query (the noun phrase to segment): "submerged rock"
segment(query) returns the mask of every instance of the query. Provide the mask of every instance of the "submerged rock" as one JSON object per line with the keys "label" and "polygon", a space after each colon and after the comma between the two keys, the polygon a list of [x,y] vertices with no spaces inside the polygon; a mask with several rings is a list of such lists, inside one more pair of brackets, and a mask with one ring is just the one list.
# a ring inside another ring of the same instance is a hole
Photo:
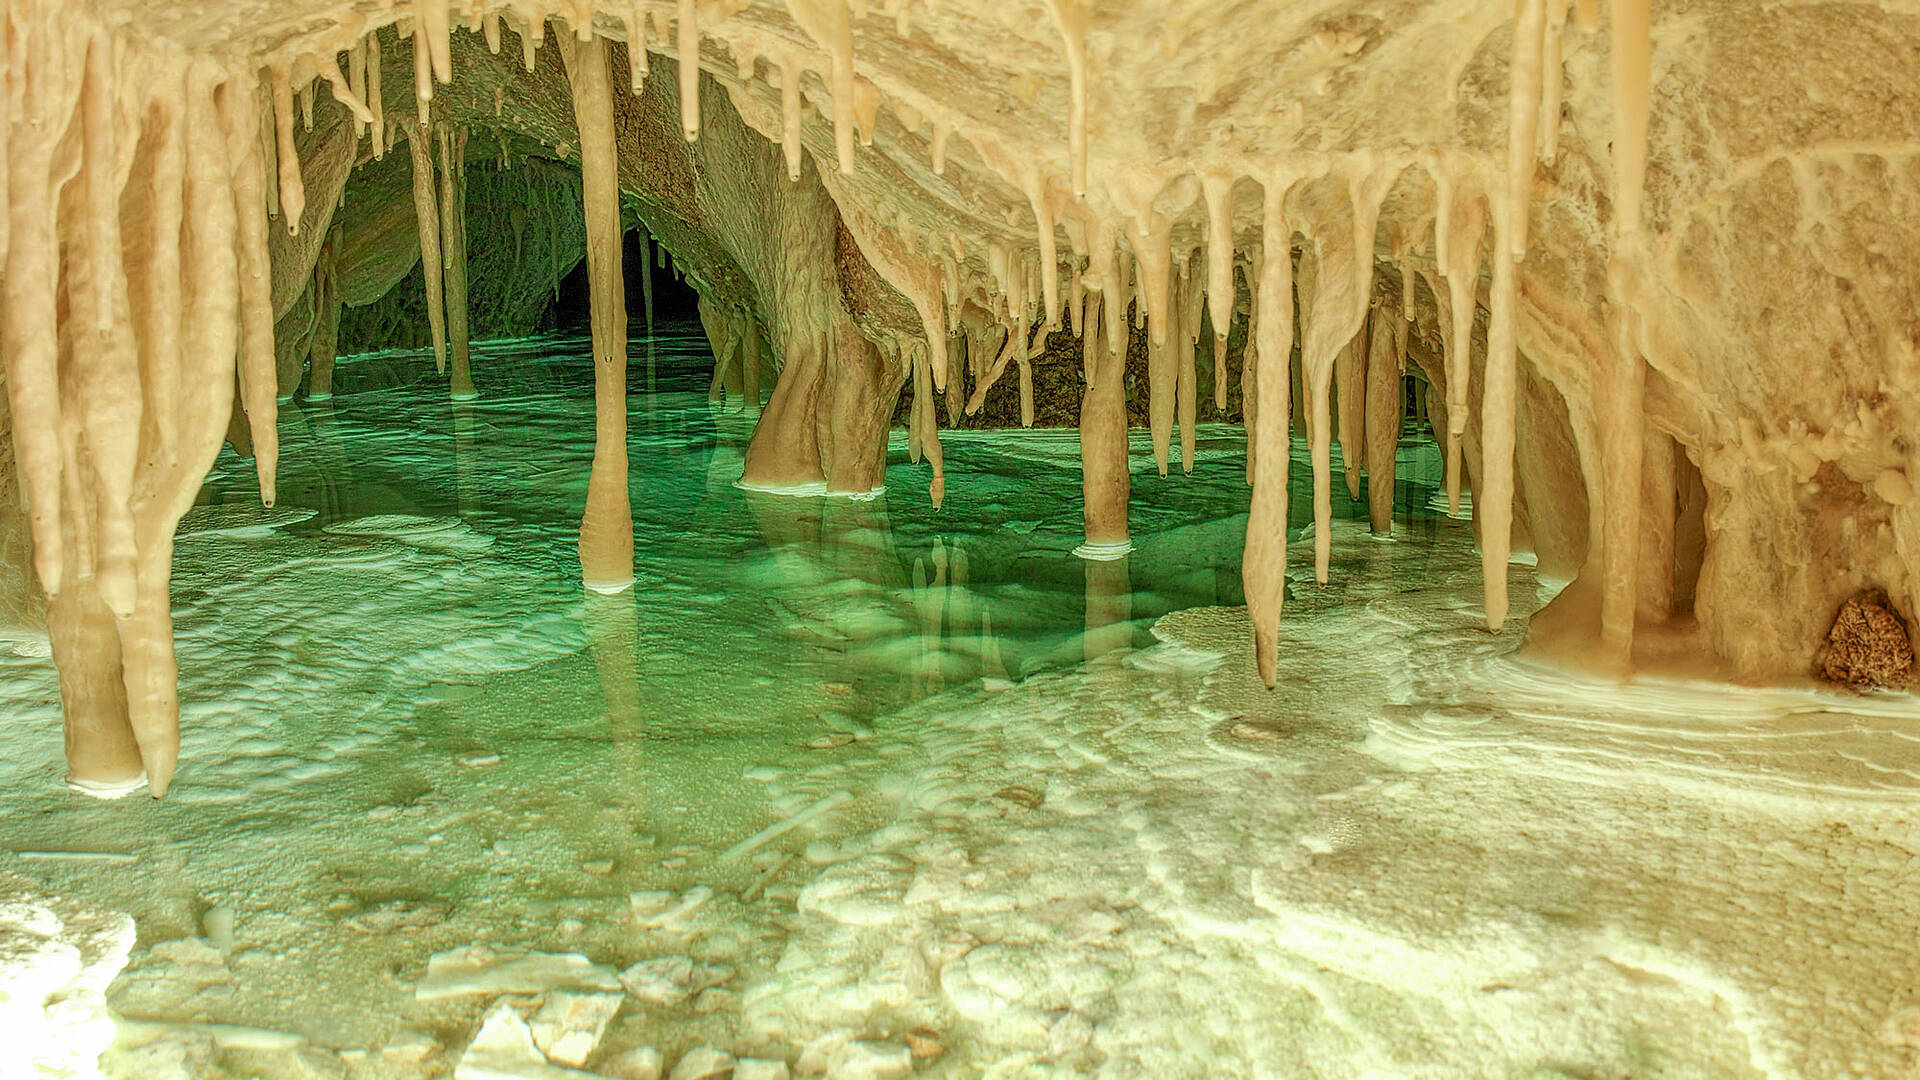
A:
{"label": "submerged rock", "polygon": [[591,1080],[592,1074],[549,1064],[536,1046],[531,1028],[508,999],[501,999],[488,1011],[476,1036],[463,1053],[454,1072],[455,1080]]}
{"label": "submerged rock", "polygon": [[675,1065],[668,1080],[714,1080],[732,1073],[736,1064],[735,1058],[730,1054],[711,1046],[700,1046],[686,1053]]}
{"label": "submerged rock", "polygon": [[664,1069],[664,1059],[661,1051],[649,1046],[644,1046],[625,1051],[610,1057],[599,1066],[599,1070],[606,1076],[619,1080],[660,1080]]}
{"label": "submerged rock", "polygon": [[1842,605],[1816,661],[1817,672],[1823,679],[1857,688],[1894,688],[1904,686],[1911,677],[1914,655],[1905,624],[1892,609],[1885,593],[1869,590],[1855,595]]}
{"label": "submerged rock", "polygon": [[530,1022],[533,1041],[548,1059],[568,1066],[582,1066],[596,1048],[608,1024],[621,1007],[622,995],[617,993],[577,993],[557,991],[548,995]]}
{"label": "submerged rock", "polygon": [[849,1042],[833,1053],[828,1061],[827,1074],[829,1080],[902,1080],[910,1074],[912,1067],[912,1056],[908,1046],[856,1040]]}

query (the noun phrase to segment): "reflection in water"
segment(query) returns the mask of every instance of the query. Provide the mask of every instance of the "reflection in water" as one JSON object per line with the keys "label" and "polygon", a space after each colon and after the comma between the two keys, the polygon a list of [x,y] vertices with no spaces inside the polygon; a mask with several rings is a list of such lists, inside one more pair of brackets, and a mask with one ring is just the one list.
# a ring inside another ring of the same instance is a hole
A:
{"label": "reflection in water", "polygon": [[1128,647],[1131,641],[1132,599],[1127,558],[1110,560],[1085,559],[1085,622],[1084,657],[1091,661],[1114,650]]}

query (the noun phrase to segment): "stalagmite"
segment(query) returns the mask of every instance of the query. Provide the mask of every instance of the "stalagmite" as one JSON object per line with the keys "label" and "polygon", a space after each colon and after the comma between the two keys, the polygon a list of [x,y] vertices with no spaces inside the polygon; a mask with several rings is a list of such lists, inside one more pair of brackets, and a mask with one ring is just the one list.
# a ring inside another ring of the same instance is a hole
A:
{"label": "stalagmite", "polygon": [[685,138],[691,142],[698,137],[700,127],[699,108],[699,64],[700,38],[695,0],[678,0],[677,33],[678,66],[682,129]]}
{"label": "stalagmite", "polygon": [[264,208],[267,176],[255,134],[262,119],[256,95],[228,84],[217,96],[224,124],[233,178],[231,190],[237,216],[236,235],[240,337],[239,344],[239,399],[245,408],[262,503],[273,506],[278,456],[277,409],[270,264]]}
{"label": "stalagmite", "polygon": [[1277,682],[1278,629],[1285,593],[1287,503],[1290,460],[1288,367],[1293,338],[1292,230],[1283,207],[1294,178],[1271,173],[1264,179],[1262,261],[1253,281],[1258,325],[1254,382],[1257,403],[1247,410],[1254,452],[1253,484],[1243,556],[1242,572],[1259,675],[1270,688]]}
{"label": "stalagmite", "polygon": [[420,264],[427,306],[436,373],[445,374],[447,362],[440,213],[436,194],[431,135],[419,121],[412,121],[406,125],[412,171],[412,189],[420,251]]}
{"label": "stalagmite", "polygon": [[271,88],[276,136],[279,205],[289,232],[298,234],[305,205],[304,188],[299,157],[295,146],[293,130],[293,102],[288,71],[284,65],[277,65],[270,69]]}
{"label": "stalagmite", "polygon": [[447,349],[450,366],[450,394],[454,400],[467,400],[478,396],[471,378],[470,357],[465,206],[466,183],[464,157],[467,134],[466,129],[450,129],[443,126],[438,133],[437,143],[440,157],[439,200],[443,266],[443,311],[447,336]]}
{"label": "stalagmite", "polygon": [[1368,338],[1370,347],[1366,358],[1364,434],[1364,460],[1367,477],[1370,528],[1375,535],[1384,536],[1391,533],[1396,457],[1403,399],[1402,362],[1406,321],[1384,304],[1374,312]]}
{"label": "stalagmite", "polygon": [[597,592],[614,594],[633,584],[633,528],[628,483],[626,395],[627,327],[621,263],[621,225],[611,86],[604,41],[595,36],[586,42],[561,41],[581,143],[582,196],[586,226],[591,323],[595,364],[595,449],[578,545],[584,585]]}

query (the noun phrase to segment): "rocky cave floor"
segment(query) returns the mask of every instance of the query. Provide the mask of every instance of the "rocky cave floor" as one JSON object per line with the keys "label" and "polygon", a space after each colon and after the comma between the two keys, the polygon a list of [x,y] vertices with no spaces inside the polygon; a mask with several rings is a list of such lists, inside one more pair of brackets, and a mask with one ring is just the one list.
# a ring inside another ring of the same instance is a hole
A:
{"label": "rocky cave floor", "polygon": [[[1429,512],[1432,444],[1407,446],[1398,540],[1376,541],[1340,492],[1330,587],[1296,556],[1277,693],[1259,686],[1237,603],[1245,495],[1238,428],[1205,428],[1194,476],[1162,481],[1135,451],[1135,555],[1116,565],[1080,562],[1077,455],[1072,431],[950,434],[948,508],[936,515],[896,432],[889,491],[874,501],[778,499],[733,489],[750,422],[707,406],[696,331],[656,342],[655,395],[636,351],[632,415],[638,587],[616,598],[581,594],[573,555],[592,411],[585,342],[531,341],[479,349],[480,403],[455,408],[405,355],[344,362],[335,401],[285,407],[280,509],[248,504],[249,465],[225,454],[182,533],[174,582],[185,738],[179,782],[166,802],[93,803],[62,789],[56,679],[41,638],[0,642],[0,699],[18,729],[0,759],[0,876],[135,918],[138,943],[106,997],[122,1028],[102,1067],[113,1077],[563,1076],[562,1063],[605,1076],[644,1076],[654,1056],[673,1077],[821,1072],[834,1076],[1766,1078],[1912,1075],[1920,1034],[1917,707],[1910,698],[1676,683],[1582,684],[1512,657],[1525,626],[1484,634],[1470,527]],[[1529,611],[1552,592],[1516,562],[1515,608]],[[1307,517],[1304,446],[1295,447],[1295,538]]]}

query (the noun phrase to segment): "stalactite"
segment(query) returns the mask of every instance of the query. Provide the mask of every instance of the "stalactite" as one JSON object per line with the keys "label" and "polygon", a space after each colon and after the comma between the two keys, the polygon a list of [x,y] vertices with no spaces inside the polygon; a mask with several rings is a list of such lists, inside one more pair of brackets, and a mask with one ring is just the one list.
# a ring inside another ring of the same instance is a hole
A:
{"label": "stalactite", "polygon": [[933,401],[933,382],[930,362],[926,346],[917,346],[914,361],[915,407],[921,413],[919,445],[931,468],[932,476],[929,487],[929,495],[932,506],[937,510],[943,505],[945,490],[944,455],[939,436]]}
{"label": "stalactite", "polygon": [[1612,146],[1613,213],[1611,252],[1607,268],[1609,355],[1598,382],[1596,409],[1602,444],[1601,500],[1602,506],[1601,663],[1617,671],[1630,666],[1639,589],[1637,580],[1646,430],[1644,409],[1646,366],[1636,340],[1639,267],[1647,257],[1641,219],[1647,154],[1651,71],[1650,0],[1617,0],[1612,9],[1611,66],[1614,127]]}
{"label": "stalactite", "polygon": [[853,67],[852,23],[846,0],[787,0],[788,12],[818,47],[828,53],[830,66],[830,87],[837,158],[840,174],[850,174],[854,171],[855,109],[855,75]]}
{"label": "stalactite", "polygon": [[356,93],[354,87],[346,75],[340,71],[335,54],[323,52],[315,55],[314,59],[320,75],[328,81],[334,99],[349,110],[355,117],[357,131],[372,120],[372,113]]}
{"label": "stalactite", "polygon": [[[416,34],[421,35],[416,41],[423,40],[430,63],[432,80],[442,84],[452,83],[450,0],[414,0],[413,6]],[[421,95],[422,101],[431,97],[431,83],[427,83],[427,91]]]}
{"label": "stalactite", "polygon": [[1332,533],[1330,458],[1334,430],[1329,401],[1337,355],[1363,328],[1371,289],[1374,243],[1380,203],[1398,171],[1394,168],[1367,168],[1357,162],[1347,184],[1351,212],[1350,229],[1343,235],[1336,226],[1315,233],[1314,246],[1317,275],[1310,306],[1304,286],[1301,299],[1311,312],[1302,344],[1302,364],[1312,405],[1311,452],[1314,475],[1316,580],[1324,585],[1328,579]]}
{"label": "stalactite", "polygon": [[1087,83],[1086,38],[1090,15],[1090,0],[1049,0],[1049,8],[1062,37],[1069,79],[1069,142],[1070,182],[1075,198],[1085,199],[1088,189],[1087,162]]}
{"label": "stalactite", "polygon": [[267,246],[267,224],[264,212],[267,175],[255,135],[261,122],[256,94],[238,91],[231,84],[218,95],[234,177],[232,192],[237,216],[236,239],[240,335],[239,350],[240,401],[245,406],[262,503],[274,505],[278,453],[276,388],[270,265]]}
{"label": "stalactite", "polygon": [[1262,261],[1253,282],[1258,325],[1254,380],[1258,403],[1248,409],[1253,442],[1257,447],[1242,569],[1259,675],[1270,688],[1277,682],[1278,629],[1285,593],[1287,504],[1290,461],[1288,368],[1293,336],[1292,230],[1283,207],[1294,178],[1270,174],[1264,179]]}
{"label": "stalactite", "polygon": [[60,433],[64,422],[59,391],[57,296],[59,258],[53,176],[56,141],[41,132],[64,131],[77,100],[84,59],[84,41],[76,49],[75,36],[58,32],[45,21],[19,27],[13,48],[31,55],[33,63],[13,64],[10,74],[10,135],[6,153],[9,185],[8,244],[0,329],[8,365],[7,387],[17,459],[33,542],[35,570],[46,593],[57,596],[65,586],[65,547],[59,534],[63,505]]}
{"label": "stalactite", "polygon": [[445,374],[447,361],[440,215],[435,187],[433,153],[428,130],[418,120],[406,124],[412,173],[413,198],[420,249],[420,264],[427,305],[431,338],[437,373]]}
{"label": "stalactite", "polygon": [[[1404,355],[1406,320],[1399,317],[1399,312],[1384,304],[1374,312],[1368,336],[1369,350],[1366,357],[1364,398],[1364,462],[1367,475],[1370,530],[1377,536],[1391,534],[1396,456],[1404,395],[1401,359]],[[1408,306],[1408,296],[1403,292],[1400,303]]]}
{"label": "stalactite", "polygon": [[[1516,387],[1516,351],[1514,326],[1517,284],[1514,259],[1504,223],[1511,216],[1495,210],[1494,272],[1490,296],[1487,353],[1482,393],[1481,433],[1483,476],[1475,494],[1475,506],[1479,519],[1486,621],[1489,631],[1499,631],[1508,611],[1507,576],[1512,520]],[[1637,499],[1638,473],[1634,475]]]}
{"label": "stalactite", "polygon": [[368,103],[372,117],[370,135],[373,155],[377,159],[382,159],[390,142],[384,111],[381,61],[382,51],[379,34],[375,32],[368,37],[367,62]]}
{"label": "stalactite", "polygon": [[443,304],[450,369],[450,394],[454,400],[467,400],[477,397],[470,371],[470,355],[465,208],[465,148],[467,133],[465,129],[449,129],[443,126],[438,133],[440,226],[442,231],[443,283]]}
{"label": "stalactite", "polygon": [[270,76],[276,136],[279,205],[289,232],[297,235],[304,211],[305,201],[301,168],[293,133],[293,103],[288,70],[284,65],[276,65],[270,69]]}
{"label": "stalactite", "polygon": [[[427,39],[427,31],[422,21],[416,18],[412,31],[413,59],[417,117],[421,123],[428,123],[428,105],[433,95],[433,79],[431,53],[431,46]],[[438,0],[416,0],[416,4],[438,2]]]}
{"label": "stalactite", "polygon": [[1461,443],[1467,423],[1472,333],[1481,262],[1480,246],[1485,232],[1485,204],[1478,192],[1469,187],[1450,185],[1450,212],[1436,226],[1436,243],[1446,281],[1451,315],[1452,337],[1446,344],[1445,362],[1447,406],[1447,427],[1445,469],[1449,513],[1459,514]]}
{"label": "stalactite", "polygon": [[780,66],[781,80],[782,145],[789,181],[796,181],[800,178],[803,147],[801,140],[802,102],[800,91],[800,66],[791,62],[785,62]]}
{"label": "stalactite", "polygon": [[481,31],[485,45],[490,55],[499,55],[502,45],[501,20],[499,11],[488,10],[481,16]]}
{"label": "stalactite", "polygon": [[1364,443],[1366,368],[1368,353],[1368,335],[1365,325],[1339,352],[1334,367],[1336,426],[1335,436],[1342,454],[1343,476],[1351,500],[1358,500]]}
{"label": "stalactite", "polygon": [[1260,319],[1257,290],[1263,264],[1263,252],[1257,246],[1248,255],[1247,277],[1251,302],[1242,354],[1240,383],[1242,422],[1245,445],[1245,461],[1244,480],[1250,488],[1254,483],[1258,457],[1256,434],[1258,402],[1257,389],[1258,343]]}
{"label": "stalactite", "polygon": [[544,39],[545,23],[543,15],[536,14],[529,17],[520,33],[523,70],[530,73],[536,69],[537,53]]}
{"label": "stalactite", "polygon": [[1058,265],[1054,219],[1043,176],[1035,174],[1025,186],[1030,205],[1036,219],[1040,281],[1045,324],[1051,329],[1059,325]]}
{"label": "stalactite", "polygon": [[1561,106],[1563,94],[1563,44],[1567,5],[1563,0],[1551,0],[1548,4],[1539,113],[1539,153],[1541,160],[1551,165],[1557,156]]}
{"label": "stalactite", "polygon": [[633,584],[633,530],[628,488],[626,397],[627,327],[621,263],[621,224],[611,85],[604,41],[595,36],[586,42],[562,43],[581,146],[582,197],[587,237],[586,253],[590,286],[590,312],[595,362],[595,450],[578,545],[584,584],[598,593],[614,593]]}
{"label": "stalactite", "polygon": [[1163,218],[1154,215],[1145,224],[1137,222],[1133,236],[1138,290],[1136,308],[1143,309],[1148,333],[1149,405],[1149,425],[1156,466],[1162,477],[1168,473],[1172,427],[1176,409],[1177,375],[1169,342],[1168,314],[1171,270],[1170,235],[1172,226]]}
{"label": "stalactite", "polygon": [[654,299],[652,279],[653,271],[651,253],[653,242],[651,235],[643,233],[642,245],[641,276],[643,307],[643,313],[647,338],[651,341],[655,336]]}
{"label": "stalactite", "polygon": [[1546,0],[1519,0],[1513,31],[1509,93],[1509,146],[1505,200],[1508,216],[1509,251],[1517,259],[1525,255],[1540,113],[1546,30]]}
{"label": "stalactite", "polygon": [[[370,100],[367,78],[367,54],[370,47],[377,47],[377,37],[370,35],[356,42],[348,51],[348,72],[349,88],[355,98],[364,104]],[[368,108],[365,119],[356,119],[355,130],[356,139],[365,136],[373,118],[372,110]]]}
{"label": "stalactite", "polygon": [[677,37],[679,85],[682,127],[685,138],[690,142],[697,139],[700,127],[698,90],[700,39],[695,0],[678,0]]}
{"label": "stalactite", "polygon": [[944,175],[949,141],[953,132],[952,126],[944,120],[936,118],[933,123],[933,132],[930,149],[930,164],[936,176]]}
{"label": "stalactite", "polygon": [[1208,311],[1216,337],[1224,338],[1231,321],[1234,306],[1232,196],[1235,177],[1227,173],[1207,173],[1201,179],[1208,220],[1207,244],[1208,274],[1206,283]]}
{"label": "stalactite", "polygon": [[123,265],[116,163],[118,136],[113,98],[116,73],[108,37],[99,34],[91,41],[80,97],[82,226],[71,242],[84,265],[70,275],[77,280],[69,287],[71,351],[64,374],[73,380],[67,413],[79,421],[85,460],[68,459],[65,471],[76,477],[90,472],[95,536],[94,570],[98,594],[117,618],[131,616],[135,599],[135,539],[131,505],[141,411],[138,357],[128,323],[127,282]]}
{"label": "stalactite", "polygon": [[1196,448],[1197,396],[1196,352],[1203,309],[1203,283],[1196,268],[1184,265],[1180,273],[1174,346],[1179,351],[1176,360],[1176,411],[1180,434],[1182,473],[1190,475],[1193,471]]}
{"label": "stalactite", "polygon": [[336,221],[325,242],[316,266],[315,289],[316,319],[311,350],[310,371],[307,396],[309,401],[326,401],[332,398],[332,374],[337,352],[340,303],[338,260],[344,225]]}

